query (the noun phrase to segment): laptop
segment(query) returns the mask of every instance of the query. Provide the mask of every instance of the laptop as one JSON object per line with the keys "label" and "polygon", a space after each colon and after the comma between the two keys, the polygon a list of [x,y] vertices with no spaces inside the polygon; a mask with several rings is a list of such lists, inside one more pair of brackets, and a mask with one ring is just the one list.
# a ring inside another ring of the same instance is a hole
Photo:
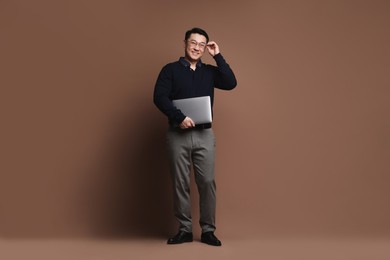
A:
{"label": "laptop", "polygon": [[201,124],[210,123],[212,122],[211,103],[210,96],[204,96],[202,97],[190,98],[173,100],[173,105],[180,110],[185,115],[189,117],[193,120],[195,124]]}

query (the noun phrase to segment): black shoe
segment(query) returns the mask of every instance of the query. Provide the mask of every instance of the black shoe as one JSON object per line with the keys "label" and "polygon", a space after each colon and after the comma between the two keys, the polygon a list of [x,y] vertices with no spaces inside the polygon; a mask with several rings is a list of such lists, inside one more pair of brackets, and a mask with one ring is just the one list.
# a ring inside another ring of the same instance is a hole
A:
{"label": "black shoe", "polygon": [[220,240],[214,235],[214,232],[210,231],[211,232],[206,232],[202,233],[201,238],[201,242],[209,245],[216,246],[220,246],[222,245]]}
{"label": "black shoe", "polygon": [[168,239],[167,244],[179,244],[187,242],[192,242],[193,240],[193,236],[192,232],[189,232],[179,231],[177,235],[175,237],[171,238]]}

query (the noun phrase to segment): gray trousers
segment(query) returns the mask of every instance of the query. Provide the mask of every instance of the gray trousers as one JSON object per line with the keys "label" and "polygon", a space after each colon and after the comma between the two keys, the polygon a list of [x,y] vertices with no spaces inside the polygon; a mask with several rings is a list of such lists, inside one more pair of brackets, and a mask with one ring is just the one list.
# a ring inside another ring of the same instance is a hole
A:
{"label": "gray trousers", "polygon": [[216,187],[214,177],[215,147],[215,138],[213,130],[211,129],[194,129],[181,131],[170,129],[167,133],[166,137],[170,158],[170,166],[173,183],[174,205],[174,213],[179,223],[179,231],[192,232],[191,204],[190,197],[190,177],[191,161],[194,167],[195,179],[199,194],[200,220],[199,222],[203,232],[214,231],[215,227],[216,193]]}

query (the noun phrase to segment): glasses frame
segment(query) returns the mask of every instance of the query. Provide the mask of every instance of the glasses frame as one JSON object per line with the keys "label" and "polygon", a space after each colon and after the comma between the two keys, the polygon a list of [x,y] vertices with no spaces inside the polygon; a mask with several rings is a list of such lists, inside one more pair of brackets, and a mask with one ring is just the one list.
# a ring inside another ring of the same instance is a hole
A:
{"label": "glasses frame", "polygon": [[187,44],[188,43],[190,47],[194,47],[199,46],[199,49],[204,50],[206,48],[207,44],[207,43],[202,42],[198,42],[194,40],[187,40]]}

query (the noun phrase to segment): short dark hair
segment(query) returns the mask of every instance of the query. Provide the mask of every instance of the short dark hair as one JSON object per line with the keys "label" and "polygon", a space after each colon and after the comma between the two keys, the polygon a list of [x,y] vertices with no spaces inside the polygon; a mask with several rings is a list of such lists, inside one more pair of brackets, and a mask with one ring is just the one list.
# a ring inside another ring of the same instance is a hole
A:
{"label": "short dark hair", "polygon": [[189,30],[185,33],[185,41],[186,41],[190,38],[191,34],[199,34],[204,36],[204,38],[205,36],[208,43],[209,39],[207,32],[200,28],[196,28],[196,27]]}

